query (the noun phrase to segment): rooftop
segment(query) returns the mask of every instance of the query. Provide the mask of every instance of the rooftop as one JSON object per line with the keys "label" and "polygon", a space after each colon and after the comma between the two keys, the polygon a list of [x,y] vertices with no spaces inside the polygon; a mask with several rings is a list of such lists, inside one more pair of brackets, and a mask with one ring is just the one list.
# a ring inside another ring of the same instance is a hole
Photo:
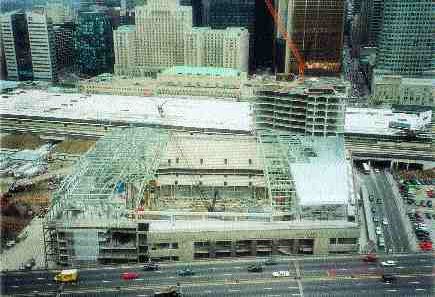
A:
{"label": "rooftop", "polygon": [[[21,90],[10,94],[5,94],[0,97],[0,114],[40,117],[55,119],[62,119],[119,122],[134,124],[155,126],[156,125],[205,129],[211,129],[227,131],[252,131],[252,118],[249,102],[217,101],[213,98],[193,99],[189,97],[150,97],[128,96],[94,95],[55,93],[37,90]],[[159,113],[158,106],[163,106],[163,116]]]}
{"label": "rooftop", "polygon": [[133,32],[135,31],[135,27],[137,26],[133,25],[122,25],[124,26],[119,26],[116,31],[123,32]]}
{"label": "rooftop", "polygon": [[186,75],[196,75],[211,76],[232,77],[236,77],[240,75],[240,71],[231,68],[211,67],[201,67],[181,66],[176,66],[165,69],[161,74],[164,75],[175,75],[179,74]]}
{"label": "rooftop", "polygon": [[342,205],[347,204],[349,197],[350,190],[349,185],[349,176],[345,157],[344,140],[342,137],[307,137],[302,146],[303,152],[307,154],[306,161],[290,163],[291,172],[295,181],[297,195],[301,206],[320,205],[332,204],[337,205]]}

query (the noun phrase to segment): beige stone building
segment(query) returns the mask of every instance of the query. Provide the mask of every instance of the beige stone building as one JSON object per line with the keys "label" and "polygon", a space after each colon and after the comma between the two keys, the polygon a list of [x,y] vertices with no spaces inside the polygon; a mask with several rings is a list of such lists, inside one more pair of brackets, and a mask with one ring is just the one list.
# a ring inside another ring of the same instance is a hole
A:
{"label": "beige stone building", "polygon": [[191,66],[197,66],[220,67],[237,69],[244,72],[248,72],[249,31],[244,28],[235,27],[222,30],[216,30],[209,28],[194,28],[189,32],[185,34],[184,45],[184,54],[185,64]]}
{"label": "beige stone building", "polygon": [[192,8],[187,6],[178,6],[177,1],[167,0],[149,0],[145,6],[137,6],[135,12],[137,44],[137,67],[145,69],[158,70],[172,66],[184,64],[184,52],[183,47],[184,41],[184,34],[192,29]]}
{"label": "beige stone building", "polygon": [[374,75],[372,85],[372,100],[382,103],[399,104],[407,104],[431,106],[435,106],[435,79],[413,78],[408,78],[398,75]]}
{"label": "beige stone building", "polygon": [[115,30],[113,35],[114,41],[114,45],[115,61],[114,70],[115,74],[120,75],[126,75],[130,73],[132,69],[136,66],[136,35],[135,26],[122,26],[117,30]]}

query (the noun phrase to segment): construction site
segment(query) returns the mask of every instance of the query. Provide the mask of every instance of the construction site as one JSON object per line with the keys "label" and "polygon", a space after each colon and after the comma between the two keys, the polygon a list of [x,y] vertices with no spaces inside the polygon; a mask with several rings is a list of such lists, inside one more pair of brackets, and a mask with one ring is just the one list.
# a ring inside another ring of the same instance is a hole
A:
{"label": "construction site", "polygon": [[94,148],[81,157],[72,170],[73,174],[66,178],[52,197],[50,209],[44,220],[44,241],[47,264],[71,266],[90,264],[131,263],[153,261],[190,261],[194,259],[271,255],[343,253],[354,252],[358,249],[359,225],[356,218],[351,168],[345,157],[343,139],[339,137],[304,137],[263,130],[259,135],[204,134],[172,131],[159,128],[138,127],[112,130],[97,142]]}

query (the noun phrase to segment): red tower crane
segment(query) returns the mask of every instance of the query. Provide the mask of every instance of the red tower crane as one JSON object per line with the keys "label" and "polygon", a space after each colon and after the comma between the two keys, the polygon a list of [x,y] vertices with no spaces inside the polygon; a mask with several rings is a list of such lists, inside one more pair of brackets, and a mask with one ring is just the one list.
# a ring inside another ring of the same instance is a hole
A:
{"label": "red tower crane", "polygon": [[298,64],[298,76],[299,80],[303,81],[304,77],[304,72],[305,62],[298,49],[292,40],[289,36],[287,31],[282,23],[278,13],[275,9],[270,0],[265,0],[265,5],[266,3],[267,8],[273,19],[279,33],[281,33]]}

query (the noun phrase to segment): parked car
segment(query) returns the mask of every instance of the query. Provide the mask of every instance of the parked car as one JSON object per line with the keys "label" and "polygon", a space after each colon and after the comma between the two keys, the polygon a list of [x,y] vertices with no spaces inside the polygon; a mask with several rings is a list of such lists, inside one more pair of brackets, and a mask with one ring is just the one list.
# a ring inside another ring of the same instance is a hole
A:
{"label": "parked car", "polygon": [[383,225],[388,225],[388,222],[386,218],[384,218],[382,222]]}
{"label": "parked car", "polygon": [[381,227],[377,226],[375,231],[377,235],[383,234],[382,233]]}
{"label": "parked car", "polygon": [[131,280],[135,279],[139,277],[139,274],[136,272],[125,272],[121,274],[121,279],[126,280]]}

